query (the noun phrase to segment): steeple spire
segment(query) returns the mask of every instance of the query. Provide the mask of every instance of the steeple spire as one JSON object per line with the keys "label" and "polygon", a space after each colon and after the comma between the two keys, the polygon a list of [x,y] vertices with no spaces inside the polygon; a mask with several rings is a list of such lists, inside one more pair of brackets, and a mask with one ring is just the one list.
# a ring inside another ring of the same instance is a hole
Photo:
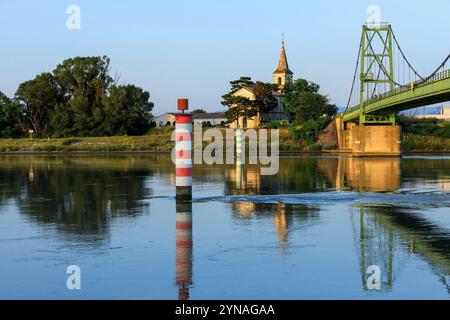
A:
{"label": "steeple spire", "polygon": [[280,56],[277,69],[273,72],[274,79],[274,83],[278,85],[279,91],[282,91],[285,85],[288,83],[292,82],[293,78],[293,73],[289,68],[286,55],[284,39],[284,33],[282,36],[282,43]]}
{"label": "steeple spire", "polygon": [[285,50],[284,35],[283,35],[281,51],[278,65],[277,69],[274,71],[274,75],[276,73],[284,73],[293,75],[293,72],[289,69],[287,59]]}

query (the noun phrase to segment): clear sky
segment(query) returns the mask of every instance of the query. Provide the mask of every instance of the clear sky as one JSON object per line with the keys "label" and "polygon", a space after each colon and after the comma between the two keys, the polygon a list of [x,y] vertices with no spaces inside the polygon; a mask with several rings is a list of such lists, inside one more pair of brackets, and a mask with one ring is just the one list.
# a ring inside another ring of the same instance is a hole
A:
{"label": "clear sky", "polygon": [[[0,0],[0,91],[12,97],[19,84],[42,72],[50,71],[64,59],[79,55],[108,55],[112,60],[113,75],[120,76],[120,83],[133,83],[149,91],[155,106],[154,115],[176,110],[176,98],[190,97],[192,107],[213,111],[223,109],[219,99],[229,88],[229,81],[246,75],[261,81],[272,81],[272,73],[276,67],[280,49],[281,34],[284,33],[289,64],[296,78],[300,77],[320,83],[322,93],[328,94],[334,103],[345,105],[352,80],[362,24],[366,21],[368,5],[379,5],[383,21],[391,23],[402,47],[408,57],[422,74],[430,73],[450,51],[450,0],[407,0],[386,1],[344,0],[340,1],[320,0],[309,1],[293,0],[280,1],[208,0],[168,0],[164,1],[140,0],[117,1],[107,0]],[[68,5],[78,5],[81,10],[81,30],[70,30],[65,26],[69,16],[66,12]]]}

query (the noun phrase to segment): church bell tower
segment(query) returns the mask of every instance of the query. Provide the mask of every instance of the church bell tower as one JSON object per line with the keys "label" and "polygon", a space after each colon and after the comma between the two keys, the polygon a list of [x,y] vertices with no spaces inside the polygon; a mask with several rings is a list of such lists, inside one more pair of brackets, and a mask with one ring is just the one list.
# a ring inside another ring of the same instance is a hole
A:
{"label": "church bell tower", "polygon": [[282,44],[281,51],[277,69],[273,72],[274,85],[275,84],[279,85],[278,86],[279,91],[282,91],[285,85],[288,83],[292,82],[293,78],[293,72],[289,69],[285,50],[284,40],[283,39]]}

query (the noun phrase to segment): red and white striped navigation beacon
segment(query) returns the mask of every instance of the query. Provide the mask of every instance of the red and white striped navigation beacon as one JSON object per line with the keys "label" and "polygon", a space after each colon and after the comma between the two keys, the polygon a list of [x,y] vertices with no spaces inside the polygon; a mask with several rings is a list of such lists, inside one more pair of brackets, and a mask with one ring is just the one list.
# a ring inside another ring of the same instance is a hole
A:
{"label": "red and white striped navigation beacon", "polygon": [[176,114],[176,125],[175,129],[176,139],[176,199],[182,201],[192,201],[192,115],[183,113],[188,110],[188,99],[178,99],[178,110],[182,110],[182,113]]}

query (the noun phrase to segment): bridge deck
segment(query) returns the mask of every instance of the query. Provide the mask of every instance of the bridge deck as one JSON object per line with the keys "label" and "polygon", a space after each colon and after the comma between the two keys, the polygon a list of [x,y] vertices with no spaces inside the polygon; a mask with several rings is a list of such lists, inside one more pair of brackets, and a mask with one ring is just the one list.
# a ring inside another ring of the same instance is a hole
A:
{"label": "bridge deck", "polygon": [[[450,70],[446,70],[433,76],[433,77],[422,83],[415,86],[414,90],[409,88],[401,87],[374,98],[365,102],[364,107],[364,114],[368,115],[373,114],[378,114],[376,115],[396,113],[405,110],[433,104],[448,101],[450,101]],[[359,121],[360,109],[358,105],[344,113],[343,121]]]}

